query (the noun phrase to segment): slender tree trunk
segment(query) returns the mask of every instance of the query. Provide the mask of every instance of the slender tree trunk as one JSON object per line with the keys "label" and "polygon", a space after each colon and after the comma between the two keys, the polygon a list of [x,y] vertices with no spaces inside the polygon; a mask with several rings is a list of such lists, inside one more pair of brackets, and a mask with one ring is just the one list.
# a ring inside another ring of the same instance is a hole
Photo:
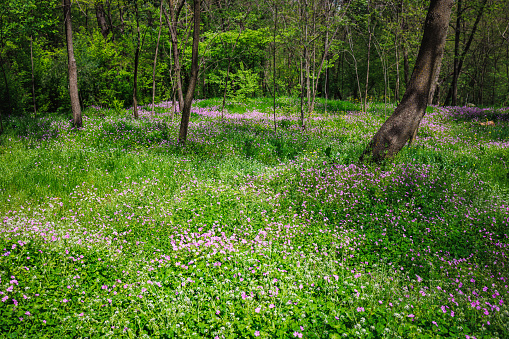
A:
{"label": "slender tree trunk", "polygon": [[[370,61],[371,45],[372,35],[370,25],[370,17],[368,17],[368,23],[367,21],[368,27],[368,39],[367,64],[366,79],[365,88],[364,103],[363,112],[367,112],[368,91],[369,81]],[[368,12],[369,10],[369,1],[368,3]]]}
{"label": "slender tree trunk", "polygon": [[274,93],[273,100],[273,110],[274,126],[274,130],[276,133],[276,79],[276,42],[277,20],[277,3],[275,6],[274,24],[273,43],[273,89]]}
{"label": "slender tree trunk", "polygon": [[31,34],[30,38],[30,42],[31,62],[31,66],[32,86],[33,105],[34,111],[34,119],[37,115],[36,97],[35,94],[35,86],[34,69],[33,50],[33,37]]}
{"label": "slender tree trunk", "polygon": [[139,115],[138,113],[137,100],[137,91],[138,69],[139,64],[140,44],[140,32],[138,12],[138,8],[137,1],[134,2],[136,20],[137,28],[137,36],[135,56],[134,64],[133,91],[133,114],[135,119],[138,119]]}
{"label": "slender tree trunk", "polygon": [[300,112],[301,126],[303,129],[305,128],[304,119],[303,100],[304,98],[304,82],[303,65],[302,56],[300,59],[300,83],[301,87],[300,100]]}
{"label": "slender tree trunk", "polygon": [[[350,32],[347,32],[348,36],[350,49],[351,51],[351,55],[354,61],[354,67],[356,76],[357,84],[357,91],[360,96],[361,94],[360,81],[358,71],[358,66],[356,58],[354,53],[353,44]],[[348,26],[347,29],[348,31]]]}
{"label": "slender tree trunk", "polygon": [[181,68],[180,61],[180,55],[178,47],[177,24],[178,16],[177,18],[173,6],[173,2],[174,1],[170,0],[170,17],[163,8],[167,23],[170,31],[173,53],[175,72],[177,89],[177,93],[179,102],[179,111],[182,112],[184,104],[184,100],[182,86]]}
{"label": "slender tree trunk", "polygon": [[224,86],[222,105],[221,112],[221,116],[222,120],[224,117],[223,115],[225,104],[226,99],[227,91],[229,84],[229,75],[231,63],[231,55],[234,51],[239,40],[240,36],[242,32],[242,28],[239,28],[239,33],[233,46],[228,57],[228,63],[227,70],[225,88]]}
{"label": "slender tree trunk", "polygon": [[404,73],[405,87],[405,91],[408,86],[409,86],[410,76],[410,71],[409,60],[408,51],[405,45],[403,43],[403,48],[404,66]]}
{"label": "slender tree trunk", "polygon": [[424,26],[424,32],[415,66],[408,86],[401,102],[393,113],[374,136],[361,156],[360,161],[367,160],[379,163],[386,159],[393,158],[401,150],[417,128],[425,112],[436,66],[442,53],[445,43],[449,21],[454,0],[431,0]]}
{"label": "slender tree trunk", "polygon": [[189,84],[186,95],[182,112],[179,134],[179,143],[185,143],[187,139],[188,128],[191,108],[193,97],[197,82],[199,69],[198,58],[198,53],[200,33],[201,11],[201,0],[193,0],[194,6],[194,24],[193,41],[192,50],[191,71]]}
{"label": "slender tree trunk", "polygon": [[63,6],[65,25],[66,39],[67,43],[68,61],[69,90],[73,117],[73,123],[75,127],[80,128],[82,125],[81,109],[79,99],[77,69],[76,61],[74,55],[73,48],[72,33],[71,10],[71,4],[70,0],[63,0]]}
{"label": "slender tree trunk", "polygon": [[455,31],[455,38],[454,61],[454,67],[452,85],[451,83],[452,91],[452,103],[451,101],[452,106],[457,106],[457,85],[459,74],[459,68],[458,70],[460,54],[459,47],[461,30],[462,8],[462,0],[457,0],[457,17]]}
{"label": "slender tree trunk", "polygon": [[[446,102],[449,102],[449,96],[451,99],[451,104],[456,107],[457,101],[457,85],[459,77],[461,73],[463,63],[466,56],[468,52],[472,42],[479,23],[482,17],[487,0],[483,0],[467,42],[464,47],[460,56],[459,51],[459,45],[460,33],[458,28],[461,21],[458,18],[456,30],[455,51],[454,70],[453,74],[453,78],[449,92]],[[459,11],[461,9],[461,0],[458,0]],[[460,19],[462,14],[458,13]]]}
{"label": "slender tree trunk", "polygon": [[[9,114],[12,114],[12,104],[10,94],[10,90],[8,81],[4,64],[4,62],[3,58],[0,54],[0,61],[2,68],[2,70],[6,92],[8,102]],[[1,117],[0,119],[0,124],[1,122]]]}
{"label": "slender tree trunk", "polygon": [[155,79],[157,60],[158,52],[162,26],[162,12],[163,0],[161,0],[160,3],[160,14],[159,27],[157,40],[155,53],[153,69],[153,75],[152,96],[152,115],[156,114],[155,113],[155,87],[156,79]]}
{"label": "slender tree trunk", "polygon": [[109,32],[109,27],[106,19],[106,15],[103,4],[101,2],[97,2],[95,6],[97,22],[103,36],[105,40],[107,39]]}
{"label": "slender tree trunk", "polygon": [[121,5],[121,1],[119,0],[118,2],[118,6],[120,22],[120,34],[122,35],[124,32],[124,28],[125,24],[124,23],[123,10],[123,6]]}
{"label": "slender tree trunk", "polygon": [[396,61],[395,59],[396,71],[396,75],[395,94],[395,101],[398,102],[399,102],[400,88],[400,76],[399,61],[400,63],[399,54],[398,44],[398,40],[396,37],[395,50],[395,55]]}

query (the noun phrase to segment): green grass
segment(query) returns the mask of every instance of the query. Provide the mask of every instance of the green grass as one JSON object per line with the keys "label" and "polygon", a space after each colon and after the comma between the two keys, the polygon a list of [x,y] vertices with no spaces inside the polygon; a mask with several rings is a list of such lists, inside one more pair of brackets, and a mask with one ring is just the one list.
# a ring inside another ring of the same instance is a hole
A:
{"label": "green grass", "polygon": [[380,168],[356,164],[359,154],[393,108],[372,102],[367,113],[361,113],[359,104],[337,101],[319,101],[304,130],[299,127],[299,99],[278,98],[276,132],[272,118],[272,98],[263,98],[228,107],[224,120],[218,112],[220,98],[197,101],[191,119],[187,146],[176,144],[179,116],[171,117],[167,105],[159,105],[153,117],[148,107],[135,122],[125,110],[86,109],[83,130],[72,130],[68,119],[55,115],[34,119],[11,118],[0,143],[0,337],[74,337],[229,338],[233,337],[374,338],[503,337],[509,332],[507,303],[509,198],[509,125],[503,114],[488,113],[497,118],[497,126],[481,126],[475,118],[451,114],[451,109],[428,109],[416,142]]}

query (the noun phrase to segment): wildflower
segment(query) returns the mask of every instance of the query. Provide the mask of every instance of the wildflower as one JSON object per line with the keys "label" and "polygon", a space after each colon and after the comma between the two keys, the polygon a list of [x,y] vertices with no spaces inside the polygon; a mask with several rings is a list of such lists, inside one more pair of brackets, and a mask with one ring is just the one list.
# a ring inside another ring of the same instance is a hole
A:
{"label": "wildflower", "polygon": [[256,337],[260,336],[260,332],[259,331],[255,331],[254,333],[254,337],[255,335]]}
{"label": "wildflower", "polygon": [[362,307],[358,307],[357,310],[357,312],[363,312],[366,310]]}
{"label": "wildflower", "polygon": [[269,307],[270,309],[271,307],[271,309],[275,307],[275,305],[274,304],[270,304]]}
{"label": "wildflower", "polygon": [[216,310],[215,314],[218,315],[220,314],[220,310]]}
{"label": "wildflower", "polygon": [[293,333],[294,337],[302,338],[303,335],[301,335],[303,334],[296,331]]}
{"label": "wildflower", "polygon": [[261,309],[260,307],[256,308],[255,311],[256,313],[260,313]]}
{"label": "wildflower", "polygon": [[26,314],[25,315],[29,316],[32,314],[28,311],[24,313]]}

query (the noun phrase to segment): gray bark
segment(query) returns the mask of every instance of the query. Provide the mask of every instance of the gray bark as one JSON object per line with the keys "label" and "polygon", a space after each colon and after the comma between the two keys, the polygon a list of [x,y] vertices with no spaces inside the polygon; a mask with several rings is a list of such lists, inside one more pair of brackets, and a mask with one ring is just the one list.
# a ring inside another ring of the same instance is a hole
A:
{"label": "gray bark", "polygon": [[430,90],[435,74],[435,68],[439,63],[444,49],[449,21],[454,0],[431,0],[424,26],[424,32],[416,62],[410,81],[401,102],[394,112],[373,137],[360,157],[360,161],[366,160],[379,163],[387,159],[393,158],[401,150],[417,129],[426,109]]}

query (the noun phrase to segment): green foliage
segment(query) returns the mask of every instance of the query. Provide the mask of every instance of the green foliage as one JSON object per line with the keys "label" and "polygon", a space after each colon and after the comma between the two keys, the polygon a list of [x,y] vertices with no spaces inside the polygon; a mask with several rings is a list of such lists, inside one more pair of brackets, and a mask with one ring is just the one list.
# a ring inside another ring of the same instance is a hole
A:
{"label": "green foliage", "polygon": [[[435,110],[426,115],[416,142],[383,168],[359,166],[355,164],[367,141],[383,121],[383,105],[373,105],[373,112],[360,114],[358,105],[347,102],[327,102],[328,106],[343,110],[333,115],[316,113],[303,131],[298,125],[298,100],[278,97],[277,132],[273,130],[271,99],[255,99],[243,109],[244,119],[205,108],[218,105],[221,99],[199,101],[193,109],[187,146],[177,145],[178,121],[172,121],[163,107],[157,107],[155,117],[134,120],[111,109],[89,108],[84,111],[85,128],[74,131],[68,120],[53,114],[38,119],[10,118],[0,141],[0,292],[0,333],[12,336],[20,333],[41,337],[69,336],[164,337],[300,337],[320,338],[355,337],[502,337],[508,330],[505,282],[495,278],[507,275],[505,259],[496,249],[507,244],[508,153],[487,128],[482,130],[476,122],[459,122]],[[470,304],[494,305],[485,313]],[[502,121],[497,128],[507,131],[507,122]]]}

